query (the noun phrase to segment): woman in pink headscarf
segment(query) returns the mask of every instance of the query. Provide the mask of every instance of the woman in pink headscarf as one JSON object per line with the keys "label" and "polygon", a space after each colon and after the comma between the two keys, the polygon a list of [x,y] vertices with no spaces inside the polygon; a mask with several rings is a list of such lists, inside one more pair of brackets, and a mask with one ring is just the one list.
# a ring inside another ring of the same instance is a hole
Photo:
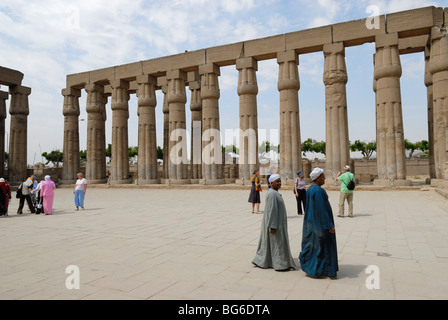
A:
{"label": "woman in pink headscarf", "polygon": [[45,180],[41,182],[40,193],[40,194],[43,199],[43,206],[44,212],[47,216],[48,215],[52,214],[53,201],[54,197],[54,189],[56,188],[54,183],[51,179],[49,175],[47,175],[46,177],[45,175]]}

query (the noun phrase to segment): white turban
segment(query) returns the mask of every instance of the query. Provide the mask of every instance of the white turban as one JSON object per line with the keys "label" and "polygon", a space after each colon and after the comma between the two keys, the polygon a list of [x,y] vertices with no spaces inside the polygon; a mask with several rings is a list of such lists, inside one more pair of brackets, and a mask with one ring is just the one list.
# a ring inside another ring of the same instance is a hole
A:
{"label": "white turban", "polygon": [[50,180],[50,176],[48,175],[47,175],[43,178],[46,180]]}
{"label": "white turban", "polygon": [[269,181],[271,183],[275,181],[276,180],[281,178],[279,174],[274,174],[270,176]]}
{"label": "white turban", "polygon": [[318,167],[317,167],[311,172],[310,177],[313,181],[317,179],[324,171],[324,170]]}

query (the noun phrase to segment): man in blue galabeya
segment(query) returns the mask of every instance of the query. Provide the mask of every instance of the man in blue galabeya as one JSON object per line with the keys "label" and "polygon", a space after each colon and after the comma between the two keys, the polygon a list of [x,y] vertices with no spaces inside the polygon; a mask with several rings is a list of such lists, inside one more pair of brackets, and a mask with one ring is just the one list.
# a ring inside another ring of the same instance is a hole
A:
{"label": "man in blue galabeya", "polygon": [[337,278],[338,262],[336,238],[335,228],[332,209],[328,199],[328,195],[325,190],[321,187],[325,182],[325,175],[323,169],[319,168],[315,168],[310,175],[313,182],[307,191],[305,214],[303,223],[302,242],[302,249],[299,258],[302,270],[308,275],[312,277],[324,277]]}

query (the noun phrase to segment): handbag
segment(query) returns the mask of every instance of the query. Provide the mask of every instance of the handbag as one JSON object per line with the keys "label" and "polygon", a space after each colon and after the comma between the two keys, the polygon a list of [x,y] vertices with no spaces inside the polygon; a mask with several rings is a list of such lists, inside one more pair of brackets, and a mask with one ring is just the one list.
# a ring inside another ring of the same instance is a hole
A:
{"label": "handbag", "polygon": [[16,192],[16,198],[19,199],[21,198],[23,194],[22,193],[22,183],[21,183],[18,188]]}

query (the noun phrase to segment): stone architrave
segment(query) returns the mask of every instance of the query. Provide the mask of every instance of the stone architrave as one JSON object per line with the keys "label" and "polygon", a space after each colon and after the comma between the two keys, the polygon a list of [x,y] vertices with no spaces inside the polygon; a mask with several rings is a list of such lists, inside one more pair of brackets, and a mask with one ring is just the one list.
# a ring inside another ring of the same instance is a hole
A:
{"label": "stone architrave", "polygon": [[191,94],[190,104],[191,116],[191,177],[192,181],[199,182],[200,179],[202,179],[202,108],[201,89],[201,85],[199,75],[197,71],[193,71],[188,73],[189,87]]}
{"label": "stone architrave", "polygon": [[79,117],[80,113],[79,98],[81,95],[81,90],[72,88],[68,88],[61,91],[64,98],[63,106],[64,124],[64,136],[62,177],[61,184],[71,184],[75,183],[80,168],[79,141]]}
{"label": "stone architrave", "polygon": [[112,88],[112,98],[111,102],[112,116],[112,139],[111,162],[111,177],[110,184],[126,184],[131,182],[129,175],[129,161],[128,138],[128,127],[129,109],[128,102],[130,97],[128,92],[129,86],[129,82],[120,79],[109,81]]}
{"label": "stone architrave", "polygon": [[433,101],[433,88],[432,75],[430,71],[430,47],[425,47],[425,75],[424,82],[427,89],[427,104],[428,126],[428,138],[429,152],[428,156],[429,164],[429,174],[430,178],[436,178],[435,166],[434,159],[434,124]]}
{"label": "stone architrave", "polygon": [[378,178],[374,182],[375,184],[412,185],[411,181],[406,179],[406,172],[403,121],[401,100],[400,79],[402,71],[398,47],[398,34],[376,35],[376,51],[375,58],[374,75],[376,82],[376,92],[377,136],[377,147],[379,158],[377,159],[378,173]]}
{"label": "stone architrave", "polygon": [[99,184],[106,183],[106,145],[105,135],[106,109],[107,97],[104,96],[104,87],[96,84],[90,84],[85,87],[87,94],[86,112],[88,116],[87,123],[87,151],[86,174],[86,178],[90,184]]}
{"label": "stone architrave", "polygon": [[202,175],[205,184],[212,185],[223,184],[225,181],[223,171],[223,155],[221,145],[221,138],[219,120],[219,100],[220,94],[218,77],[220,76],[220,68],[215,64],[212,63],[199,66],[199,73],[201,77],[202,119]]}
{"label": "stone architrave", "polygon": [[346,84],[348,79],[345,60],[345,49],[343,43],[332,43],[323,46],[324,60],[324,66],[323,81],[325,85],[326,119],[326,178],[336,181],[338,172],[342,171],[343,166],[350,164],[350,157],[348,127]]}
{"label": "stone architrave", "polygon": [[448,179],[448,32],[446,28],[433,27],[431,31],[430,69],[432,76],[433,91],[434,141],[434,155],[435,179]]}
{"label": "stone architrave", "polygon": [[186,120],[185,105],[187,100],[185,87],[187,78],[187,74],[180,70],[167,71],[167,76],[168,90],[167,97],[169,112],[169,139],[168,162],[169,184],[188,184],[191,182],[188,178],[187,136],[186,133]]}
{"label": "stone architrave", "polygon": [[11,100],[9,112],[11,116],[10,129],[10,139],[8,167],[9,180],[11,184],[18,184],[27,178],[27,120],[29,113],[29,106],[28,97],[31,93],[31,88],[20,86],[10,87]]}
{"label": "stone architrave", "polygon": [[157,79],[148,75],[137,76],[138,92],[137,90],[138,102],[138,115],[139,119],[138,140],[138,184],[156,184],[160,183],[160,179],[158,179],[157,150],[156,123],[155,109],[157,104],[155,89],[157,83]]}
{"label": "stone architrave", "polygon": [[6,104],[6,100],[8,100],[9,96],[8,92],[0,91],[0,177],[4,177],[5,175],[5,166],[3,165],[5,161],[5,121],[7,114]]}
{"label": "stone architrave", "polygon": [[256,59],[251,57],[236,59],[236,68],[239,72],[237,92],[239,96],[239,111],[240,121],[239,144],[239,179],[243,178],[247,181],[250,181],[253,171],[259,167],[258,154],[258,122],[257,101],[258,87],[256,73],[258,67]]}
{"label": "stone architrave", "polygon": [[287,179],[292,183],[297,171],[302,169],[301,146],[300,124],[299,117],[299,103],[298,92],[300,88],[300,82],[298,69],[299,59],[297,53],[293,50],[289,51],[277,53],[277,61],[279,65],[278,88],[280,95],[280,169],[282,178],[287,184]]}

